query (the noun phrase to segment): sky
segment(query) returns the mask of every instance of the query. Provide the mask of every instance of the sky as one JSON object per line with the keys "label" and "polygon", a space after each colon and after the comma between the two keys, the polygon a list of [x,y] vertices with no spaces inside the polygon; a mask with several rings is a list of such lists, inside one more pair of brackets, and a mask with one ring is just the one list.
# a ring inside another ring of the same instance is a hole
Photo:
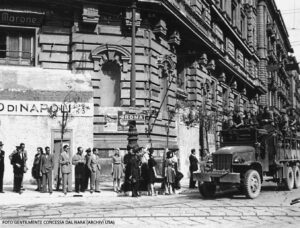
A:
{"label": "sky", "polygon": [[278,9],[280,10],[282,15],[285,22],[286,27],[288,31],[289,36],[292,47],[294,50],[294,54],[292,55],[296,56],[298,62],[300,62],[300,1],[298,0],[275,0]]}

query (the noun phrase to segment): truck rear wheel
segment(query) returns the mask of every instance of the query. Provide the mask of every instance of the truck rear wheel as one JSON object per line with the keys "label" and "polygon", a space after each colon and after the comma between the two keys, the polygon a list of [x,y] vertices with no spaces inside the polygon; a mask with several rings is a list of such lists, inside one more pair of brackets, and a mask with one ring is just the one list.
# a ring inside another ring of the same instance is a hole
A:
{"label": "truck rear wheel", "polygon": [[244,180],[244,189],[246,197],[252,199],[256,198],[260,193],[261,189],[261,179],[259,174],[256,170],[250,169],[245,173]]}
{"label": "truck rear wheel", "polygon": [[216,185],[212,183],[211,183],[206,182],[202,183],[198,185],[199,189],[199,191],[203,197],[204,198],[213,198],[215,196],[216,190]]}
{"label": "truck rear wheel", "polygon": [[292,167],[287,167],[286,175],[285,184],[286,189],[290,191],[291,190],[293,189],[294,185],[294,173]]}
{"label": "truck rear wheel", "polygon": [[294,179],[294,188],[296,188],[296,189],[300,187],[300,171],[299,166],[295,166],[293,167]]}

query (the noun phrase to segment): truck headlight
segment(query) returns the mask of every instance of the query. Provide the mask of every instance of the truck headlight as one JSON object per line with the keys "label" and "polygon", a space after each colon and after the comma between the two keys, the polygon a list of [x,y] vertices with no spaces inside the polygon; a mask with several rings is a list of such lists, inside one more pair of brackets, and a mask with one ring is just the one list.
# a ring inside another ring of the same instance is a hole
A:
{"label": "truck headlight", "polygon": [[239,157],[235,157],[237,158],[234,158],[233,163],[243,163],[244,161],[245,160]]}

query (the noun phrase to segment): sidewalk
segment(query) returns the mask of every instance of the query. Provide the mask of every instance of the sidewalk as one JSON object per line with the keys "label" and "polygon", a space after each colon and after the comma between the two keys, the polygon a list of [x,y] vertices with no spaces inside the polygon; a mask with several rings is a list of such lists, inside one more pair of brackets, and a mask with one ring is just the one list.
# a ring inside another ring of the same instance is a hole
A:
{"label": "sidewalk", "polygon": [[[116,200],[122,198],[128,198],[125,196],[130,196],[131,192],[126,195],[123,193],[117,193],[113,191],[113,183],[108,179],[110,178],[105,178],[100,184],[101,193],[91,193],[87,190],[86,192],[78,194],[74,191],[66,193],[68,195],[64,195],[62,191],[54,191],[51,195],[48,193],[42,193],[35,191],[37,185],[28,184],[24,184],[25,191],[21,194],[12,191],[13,185],[4,185],[4,194],[0,193],[0,199],[1,205],[22,204],[31,204],[56,203],[62,203],[71,201],[74,202],[85,200],[92,201],[96,199],[100,199],[106,201]],[[181,184],[182,185],[181,189],[176,191],[176,194],[198,192],[198,189],[188,189],[188,181],[183,180]],[[160,188],[162,184],[158,183],[155,185],[155,189],[158,195],[162,195],[164,191]],[[142,191],[140,196],[147,196],[147,191]]]}

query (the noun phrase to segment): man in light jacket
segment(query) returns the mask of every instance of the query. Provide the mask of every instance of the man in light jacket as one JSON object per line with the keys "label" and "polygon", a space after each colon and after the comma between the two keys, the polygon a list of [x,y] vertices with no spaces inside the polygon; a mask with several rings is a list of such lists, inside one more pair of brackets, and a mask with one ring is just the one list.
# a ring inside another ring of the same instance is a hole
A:
{"label": "man in light jacket", "polygon": [[[89,158],[87,165],[91,173],[90,188],[90,192],[93,193],[95,189],[96,179],[96,175],[98,171],[99,173],[101,169],[100,162],[98,162],[97,153],[97,149],[95,148],[93,148],[93,153]],[[91,151],[90,147],[87,151],[87,152],[89,155]],[[99,191],[98,188],[97,191]]]}
{"label": "man in light jacket", "polygon": [[67,145],[65,145],[64,144],[62,153],[61,153],[59,162],[61,166],[62,178],[63,187],[63,191],[65,195],[67,194],[67,190],[69,175],[71,175],[71,158],[69,152],[70,147]]}
{"label": "man in light jacket", "polygon": [[54,167],[54,163],[53,156],[54,155],[50,154],[50,147],[46,146],[48,147],[45,147],[45,151],[46,153],[42,155],[40,164],[40,168],[42,175],[42,183],[43,187],[42,192],[45,193],[47,192],[47,186],[48,184],[48,189],[50,194],[52,194],[52,171]]}

